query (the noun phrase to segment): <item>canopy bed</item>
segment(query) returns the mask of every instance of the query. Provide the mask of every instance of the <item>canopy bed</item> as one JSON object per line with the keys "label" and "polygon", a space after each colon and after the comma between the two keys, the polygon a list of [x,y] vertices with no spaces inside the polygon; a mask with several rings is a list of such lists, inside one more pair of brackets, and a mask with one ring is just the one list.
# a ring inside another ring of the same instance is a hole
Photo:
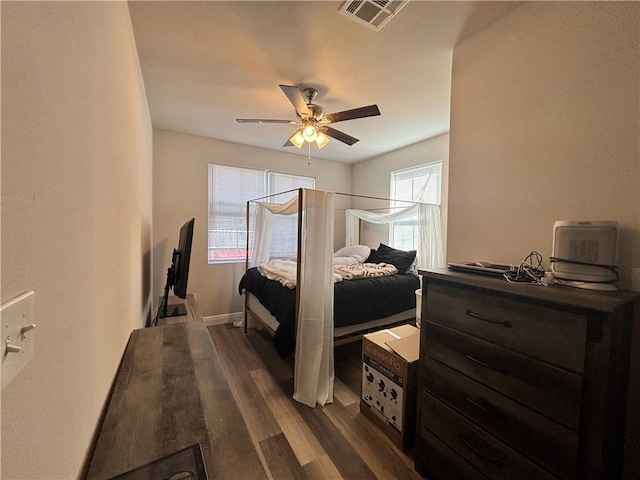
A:
{"label": "canopy bed", "polygon": [[[239,289],[245,296],[245,330],[253,318],[273,336],[276,348],[282,357],[295,353],[294,382],[294,399],[311,406],[331,402],[333,397],[333,345],[349,341],[355,334],[415,320],[415,291],[421,286],[416,269],[443,265],[439,206],[309,189],[299,189],[247,202],[247,243],[246,272],[240,282]],[[363,222],[380,225],[414,217],[419,219],[418,249],[411,251],[398,250],[381,243],[374,249],[362,244]],[[273,252],[273,238],[285,235],[297,240],[297,252],[285,258]],[[286,222],[297,231],[288,233],[273,227],[282,214],[298,220]],[[345,247],[334,249],[335,238],[344,228]]]}

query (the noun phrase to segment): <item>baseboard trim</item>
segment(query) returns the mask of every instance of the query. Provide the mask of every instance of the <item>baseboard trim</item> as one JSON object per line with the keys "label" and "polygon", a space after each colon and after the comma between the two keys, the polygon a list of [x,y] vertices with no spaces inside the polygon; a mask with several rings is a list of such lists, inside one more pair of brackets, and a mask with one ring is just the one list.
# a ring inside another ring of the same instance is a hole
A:
{"label": "baseboard trim", "polygon": [[233,312],[233,313],[217,315],[203,317],[203,323],[206,325],[220,325],[244,320],[244,312]]}

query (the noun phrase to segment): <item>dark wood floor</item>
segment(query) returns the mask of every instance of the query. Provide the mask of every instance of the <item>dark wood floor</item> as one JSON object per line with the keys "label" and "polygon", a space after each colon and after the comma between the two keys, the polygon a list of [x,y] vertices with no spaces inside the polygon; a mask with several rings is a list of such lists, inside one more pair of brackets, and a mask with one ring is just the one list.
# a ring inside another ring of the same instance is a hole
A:
{"label": "dark wood floor", "polygon": [[243,329],[226,324],[208,327],[227,374],[233,395],[239,406],[268,477],[278,480],[287,478],[314,479],[422,479],[414,469],[412,450],[403,453],[393,445],[381,431],[359,412],[361,369],[361,341],[335,348],[335,366],[334,403],[323,407],[310,408],[293,400],[293,367],[292,358],[285,360],[279,359],[269,335],[252,329],[245,335]]}

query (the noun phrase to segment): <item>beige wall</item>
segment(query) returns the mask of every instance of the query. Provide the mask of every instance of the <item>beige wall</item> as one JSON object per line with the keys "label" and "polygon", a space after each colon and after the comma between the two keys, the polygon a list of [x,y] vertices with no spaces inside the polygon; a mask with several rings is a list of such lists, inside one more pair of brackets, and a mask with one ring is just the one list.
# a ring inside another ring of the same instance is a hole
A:
{"label": "beige wall", "polygon": [[[390,178],[391,172],[442,160],[443,165],[442,174],[442,187],[441,210],[443,225],[442,229],[445,244],[446,246],[448,190],[449,138],[447,133],[389,153],[353,165],[351,191],[356,194],[390,198]],[[388,240],[388,231],[385,226],[384,232],[380,231],[374,241],[362,242],[374,247],[378,240],[383,242]],[[375,229],[370,226],[370,233],[373,238]],[[384,241],[381,239],[385,234],[387,238]]]}
{"label": "beige wall", "polygon": [[2,302],[28,290],[35,290],[35,356],[2,392],[2,479],[70,479],[78,476],[131,330],[143,325],[149,311],[150,287],[152,132],[127,5],[120,2],[2,2],[2,239]]}
{"label": "beige wall", "polygon": [[454,49],[452,87],[450,146],[448,260],[480,259],[498,262],[520,262],[532,249],[541,252],[547,267],[552,245],[552,227],[555,220],[617,220],[620,226],[619,264],[623,287],[630,287],[630,268],[640,266],[640,73],[639,4],[634,2],[528,2]]}
{"label": "beige wall", "polygon": [[154,290],[156,298],[161,296],[166,279],[166,271],[171,261],[171,251],[177,246],[179,229],[185,221],[195,216],[195,225],[188,285],[188,291],[196,295],[201,314],[206,317],[241,312],[243,308],[243,299],[238,293],[238,284],[245,268],[244,263],[207,265],[208,192],[208,162],[257,168],[316,177],[316,188],[341,192],[349,192],[351,182],[351,165],[311,158],[310,165],[306,157],[157,129],[154,132],[153,194],[154,208],[153,236],[154,250]]}

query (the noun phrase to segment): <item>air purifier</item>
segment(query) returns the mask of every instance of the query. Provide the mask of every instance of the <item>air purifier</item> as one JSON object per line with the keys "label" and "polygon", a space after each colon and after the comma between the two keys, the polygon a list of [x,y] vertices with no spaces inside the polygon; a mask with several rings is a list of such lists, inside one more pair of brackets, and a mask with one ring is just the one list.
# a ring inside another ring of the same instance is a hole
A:
{"label": "air purifier", "polygon": [[555,280],[559,283],[575,287],[596,290],[610,291],[618,289],[612,283],[619,278],[616,270],[618,231],[617,221],[555,221],[553,228],[553,243],[551,263]]}

